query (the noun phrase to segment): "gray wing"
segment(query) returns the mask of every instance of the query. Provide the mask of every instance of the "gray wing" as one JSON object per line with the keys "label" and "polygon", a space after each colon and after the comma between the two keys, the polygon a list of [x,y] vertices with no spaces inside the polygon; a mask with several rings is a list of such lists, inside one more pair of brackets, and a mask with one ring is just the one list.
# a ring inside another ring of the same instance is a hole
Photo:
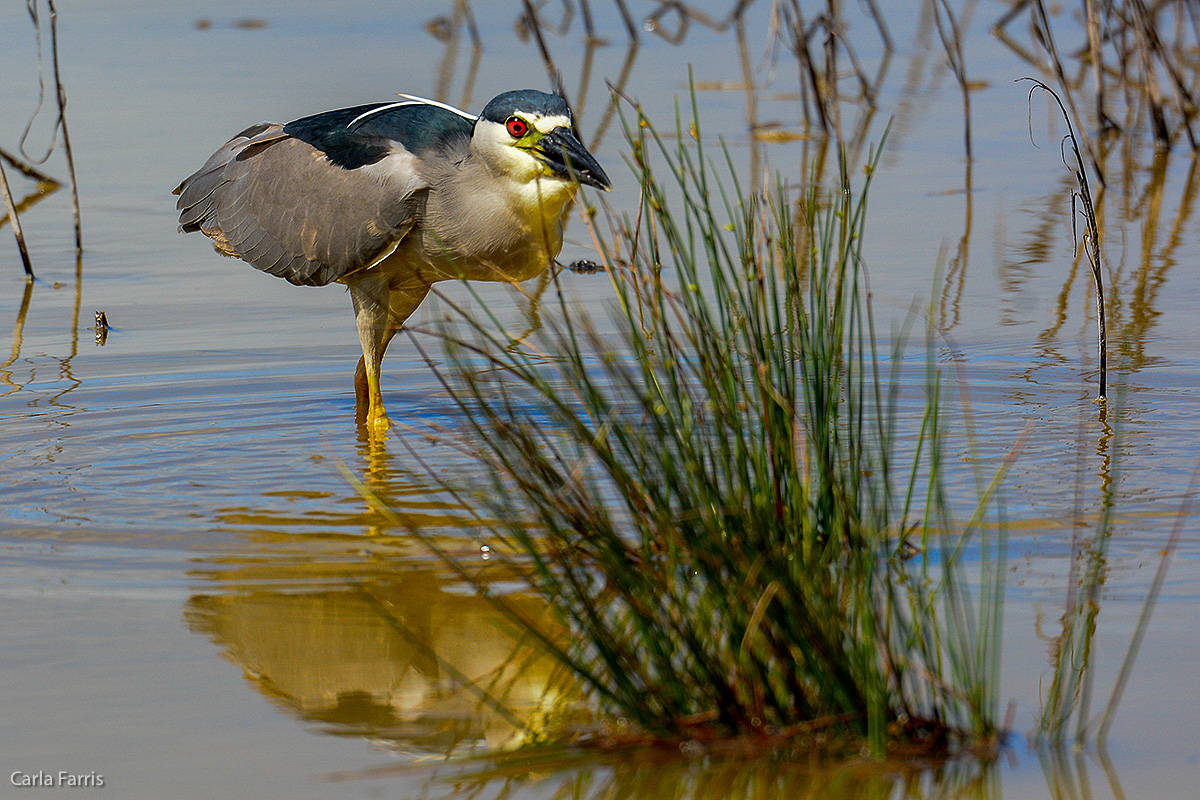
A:
{"label": "gray wing", "polygon": [[427,187],[414,168],[414,156],[397,143],[387,154],[368,165],[350,169],[331,162],[324,152],[273,123],[260,123],[238,134],[210,157],[203,167],[176,187],[182,232],[200,231],[212,238],[217,251],[246,260],[256,268],[300,285],[325,285],[369,265],[391,252],[415,223],[420,196]]}

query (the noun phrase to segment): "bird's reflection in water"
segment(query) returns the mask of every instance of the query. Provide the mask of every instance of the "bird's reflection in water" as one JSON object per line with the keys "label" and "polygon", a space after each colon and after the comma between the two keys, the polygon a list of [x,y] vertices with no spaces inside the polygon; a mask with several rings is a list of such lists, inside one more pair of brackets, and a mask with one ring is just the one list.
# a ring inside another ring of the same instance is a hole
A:
{"label": "bird's reflection in water", "polygon": [[[223,519],[244,531],[234,551],[208,556],[191,574],[194,589],[185,614],[190,629],[209,636],[227,659],[240,666],[249,685],[284,708],[334,734],[367,736],[419,751],[444,753],[470,747],[506,748],[530,739],[577,698],[577,688],[555,659],[536,649],[529,635],[436,558],[410,531],[417,530],[455,557],[471,576],[505,594],[505,601],[527,619],[545,620],[547,631],[554,631],[552,616],[539,599],[507,590],[523,583],[484,549],[476,512],[463,504],[470,499],[440,490],[415,461],[416,456],[394,440],[364,435],[358,442],[358,463],[345,464],[345,493],[340,498],[318,497],[319,515],[304,496],[296,498],[287,512],[250,512]],[[439,446],[420,455],[442,464]],[[279,492],[272,492],[263,505],[279,506]],[[413,440],[414,450],[433,445]]]}
{"label": "bird's reflection in water", "polygon": [[[535,649],[525,633],[507,620],[491,603],[438,569],[432,562],[408,559],[367,558],[360,564],[264,557],[220,560],[194,573],[207,585],[190,597],[185,616],[190,629],[210,636],[227,659],[240,666],[248,683],[280,706],[336,735],[358,735],[393,741],[399,747],[442,753],[483,745],[490,749],[511,747],[533,737],[577,696],[573,683],[553,659]],[[506,599],[527,616],[546,617],[544,609],[533,597],[510,596]]]}

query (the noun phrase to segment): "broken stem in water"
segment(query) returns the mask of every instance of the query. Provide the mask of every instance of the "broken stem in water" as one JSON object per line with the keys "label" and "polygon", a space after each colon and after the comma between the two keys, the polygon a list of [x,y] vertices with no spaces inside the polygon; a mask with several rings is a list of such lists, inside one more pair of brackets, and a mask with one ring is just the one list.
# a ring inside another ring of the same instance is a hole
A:
{"label": "broken stem in water", "polygon": [[34,274],[15,205],[5,171],[0,163],[0,194],[2,194],[8,217],[11,223],[21,257],[27,281],[34,281]]}

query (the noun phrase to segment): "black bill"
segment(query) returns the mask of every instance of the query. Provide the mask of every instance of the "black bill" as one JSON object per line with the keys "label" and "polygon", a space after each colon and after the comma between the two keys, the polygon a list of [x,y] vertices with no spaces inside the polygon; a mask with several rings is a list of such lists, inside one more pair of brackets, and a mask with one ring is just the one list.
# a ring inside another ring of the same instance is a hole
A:
{"label": "black bill", "polygon": [[589,185],[608,191],[611,187],[609,178],[596,160],[570,130],[564,127],[553,129],[538,141],[535,149],[544,162],[555,170],[557,174],[566,177],[573,177],[581,183]]}

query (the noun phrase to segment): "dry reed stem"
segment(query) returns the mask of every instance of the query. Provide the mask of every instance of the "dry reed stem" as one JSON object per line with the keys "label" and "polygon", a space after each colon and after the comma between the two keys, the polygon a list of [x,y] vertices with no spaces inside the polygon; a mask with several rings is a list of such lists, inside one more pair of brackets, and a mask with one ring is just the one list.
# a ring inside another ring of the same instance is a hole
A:
{"label": "dry reed stem", "polygon": [[53,0],[47,0],[50,13],[51,59],[55,85],[55,92],[58,109],[58,124],[61,126],[64,150],[72,196],[72,204],[75,232],[76,250],[82,250],[81,222],[80,207],[72,147],[65,115],[66,95],[61,82],[58,54],[57,31],[57,12]]}
{"label": "dry reed stem", "polygon": [[[58,112],[50,136],[50,143],[44,155],[36,163],[43,163],[54,152],[56,132],[61,128],[72,196],[76,249],[82,250],[81,222],[80,209],[72,148],[65,117],[66,94],[61,83],[58,54],[57,29],[57,12],[53,0],[48,0],[50,19],[51,66],[54,80],[55,100]],[[42,107],[45,97],[45,85],[41,70],[39,70],[39,94],[37,107],[27,123],[19,143],[20,153],[25,154],[25,141],[29,137],[34,121]],[[34,29],[37,42],[39,65],[41,61],[41,18],[36,0],[28,0],[26,6]]]}
{"label": "dry reed stem", "polygon": [[49,184],[56,188],[62,184],[58,180],[42,172],[31,164],[16,157],[0,147],[0,159],[7,162],[24,176],[40,183]]}
{"label": "dry reed stem", "polygon": [[[1062,141],[1069,142],[1076,163],[1074,167],[1067,165],[1074,172],[1079,189],[1072,194],[1072,230],[1076,232],[1076,201],[1080,204],[1085,223],[1083,245],[1092,269],[1096,290],[1099,374],[1098,381],[1098,398],[1102,401],[1106,400],[1107,342],[1100,242],[1093,200],[1078,142],[1069,116],[1061,98],[1045,82],[1032,78],[1026,77],[1017,80],[1033,82],[1034,86],[1029,91],[1030,115],[1032,114],[1031,100],[1034,91],[1041,89],[1049,94],[1058,105],[1068,128],[1068,134]],[[1030,116],[1030,133],[1032,141],[1032,120]]]}
{"label": "dry reed stem", "polygon": [[34,273],[21,226],[6,174],[2,164],[0,164],[0,190],[14,234],[23,265],[27,282],[34,281]]}

